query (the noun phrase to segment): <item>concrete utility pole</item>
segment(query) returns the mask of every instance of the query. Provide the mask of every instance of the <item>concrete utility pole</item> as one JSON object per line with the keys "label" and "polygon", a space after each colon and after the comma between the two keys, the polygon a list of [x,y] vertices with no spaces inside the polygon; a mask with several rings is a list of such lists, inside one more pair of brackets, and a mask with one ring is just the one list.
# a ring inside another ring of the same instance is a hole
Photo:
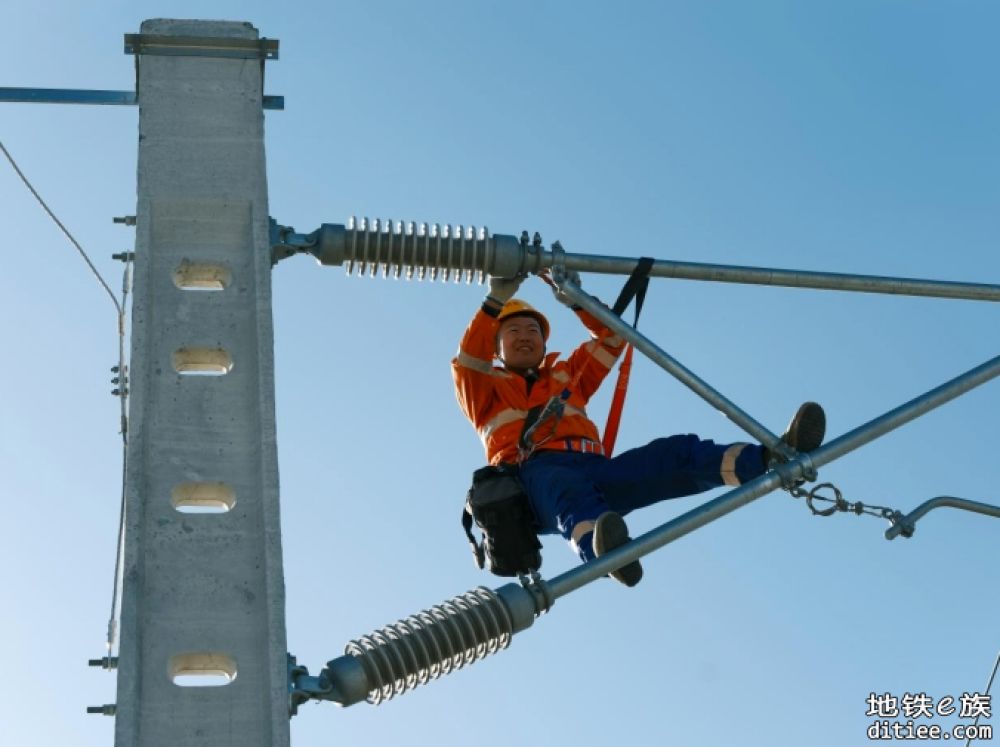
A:
{"label": "concrete utility pole", "polygon": [[237,744],[282,746],[289,743],[286,644],[274,411],[271,271],[262,105],[264,59],[275,57],[276,43],[263,41],[249,23],[149,20],[127,48],[137,54],[137,88],[140,118],[127,493],[127,522],[115,742],[118,747]]}

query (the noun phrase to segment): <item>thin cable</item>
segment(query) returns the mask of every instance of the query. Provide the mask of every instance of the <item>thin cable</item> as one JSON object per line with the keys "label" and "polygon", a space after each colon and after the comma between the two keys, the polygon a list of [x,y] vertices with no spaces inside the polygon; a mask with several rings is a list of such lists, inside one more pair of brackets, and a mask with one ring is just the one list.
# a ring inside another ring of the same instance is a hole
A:
{"label": "thin cable", "polygon": [[[988,696],[998,669],[1000,666],[1000,653],[999,651],[990,677],[984,695]],[[974,728],[978,726],[980,713],[977,713],[972,726]],[[966,747],[970,747],[973,738],[971,736],[967,738]]]}
{"label": "thin cable", "polygon": [[20,169],[1,141],[0,142],[0,149],[3,153],[25,185],[48,214],[72,243],[107,293],[116,307],[119,317],[123,316],[122,308],[114,294],[81,246],[48,206]]}
{"label": "thin cable", "polygon": [[121,408],[120,425],[123,444],[121,501],[111,609],[107,630],[106,648],[109,659],[117,637],[119,593],[122,583],[122,564],[124,549],[128,427],[127,413],[128,375],[125,353],[126,321],[125,308],[131,282],[131,262],[126,260],[120,303],[83,248],[49,207],[24,174],[0,140],[0,149],[22,181],[46,212],[72,243],[109,296],[116,309],[119,342],[118,393]]}
{"label": "thin cable", "polygon": [[[123,563],[126,515],[126,492],[128,429],[127,402],[129,378],[128,373],[129,369],[125,357],[125,315],[123,310],[119,317],[119,344],[118,385],[121,408],[122,462],[122,472],[119,521],[111,605],[107,630],[106,649],[109,660],[117,640],[120,593],[123,581]],[[130,289],[132,268],[131,261],[126,260],[123,276],[121,309],[126,308],[127,297]]]}

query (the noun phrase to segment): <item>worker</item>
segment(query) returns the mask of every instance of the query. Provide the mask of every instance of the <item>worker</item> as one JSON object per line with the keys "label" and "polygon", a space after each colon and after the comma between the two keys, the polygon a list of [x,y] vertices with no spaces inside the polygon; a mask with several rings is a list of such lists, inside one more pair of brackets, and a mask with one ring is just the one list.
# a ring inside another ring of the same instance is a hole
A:
{"label": "worker", "polygon": [[[602,555],[630,540],[624,514],[663,500],[694,494],[724,485],[737,486],[766,472],[773,457],[762,445],[744,443],[718,444],[691,434],[668,436],[610,458],[604,455],[597,428],[588,416],[585,407],[625,347],[625,341],[554,288],[558,300],[572,309],[593,337],[564,360],[545,350],[550,331],[548,320],[526,302],[513,298],[524,278],[491,278],[488,295],[464,333],[452,370],[458,403],[478,433],[490,464],[519,464],[521,482],[534,513],[537,533],[562,535],[585,562]],[[825,431],[825,415],[819,404],[808,402],[801,406],[781,439],[798,452],[808,452],[821,445]],[[643,577],[640,561],[630,562],[610,575],[627,586],[635,586]],[[546,405],[563,394],[561,412],[537,423],[527,444],[522,437]],[[579,275],[570,272],[570,279],[579,284]]]}

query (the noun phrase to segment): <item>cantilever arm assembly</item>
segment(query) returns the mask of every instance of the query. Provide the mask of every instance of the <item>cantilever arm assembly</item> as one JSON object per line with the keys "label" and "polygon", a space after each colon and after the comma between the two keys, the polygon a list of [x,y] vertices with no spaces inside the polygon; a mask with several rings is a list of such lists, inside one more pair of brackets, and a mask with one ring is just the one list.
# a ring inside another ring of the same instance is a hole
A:
{"label": "cantilever arm assembly", "polygon": [[[291,660],[289,670],[290,711],[309,699],[330,700],[344,707],[364,700],[377,704],[507,647],[513,635],[531,626],[537,617],[549,611],[557,599],[777,489],[817,479],[816,470],[999,375],[1000,355],[806,454],[796,454],[773,433],[583,291],[566,277],[569,270],[629,275],[639,260],[565,253],[557,245],[546,251],[539,237],[494,235],[483,229],[365,220],[345,226],[328,224],[305,236],[272,221],[272,259],[275,263],[296,253],[311,253],[322,265],[345,265],[350,272],[448,280],[516,276],[551,269],[555,283],[567,295],[766,446],[783,454],[788,460],[771,471],[696,508],[610,552],[546,581],[537,576],[491,590],[481,587],[349,643],[344,655],[330,661],[317,677]],[[657,260],[650,271],[651,276],[754,284],[1000,302],[1000,285],[994,285],[674,262]],[[939,497],[924,504],[906,516],[896,515],[886,537],[911,536],[915,521],[936,506],[950,506],[1000,517],[1000,508],[955,498]]]}

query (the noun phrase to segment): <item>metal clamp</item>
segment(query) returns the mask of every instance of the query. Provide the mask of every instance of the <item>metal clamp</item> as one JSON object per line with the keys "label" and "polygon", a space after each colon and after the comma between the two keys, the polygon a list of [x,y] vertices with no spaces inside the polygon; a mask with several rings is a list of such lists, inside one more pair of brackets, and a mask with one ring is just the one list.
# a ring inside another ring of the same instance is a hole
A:
{"label": "metal clamp", "polygon": [[288,676],[289,716],[297,715],[299,706],[312,699],[321,700],[330,700],[333,689],[332,683],[321,676],[319,677],[310,676],[307,666],[297,665],[295,656],[288,654]]}
{"label": "metal clamp", "polygon": [[218,57],[233,58],[271,60],[278,59],[279,41],[275,39],[259,38],[208,37],[192,36],[145,34],[124,34],[124,54],[147,55]]}
{"label": "metal clamp", "polygon": [[526,575],[519,575],[519,580],[523,588],[531,594],[535,603],[535,613],[538,618],[551,610],[555,600],[548,585],[537,571]]}
{"label": "metal clamp", "polygon": [[558,240],[551,245],[552,263],[550,268],[553,280],[558,286],[567,278],[565,262],[566,253]]}
{"label": "metal clamp", "polygon": [[307,253],[316,246],[318,239],[317,232],[307,235],[297,233],[293,227],[280,225],[274,218],[269,218],[269,228],[271,248],[271,256],[272,266],[282,260],[300,253]]}

